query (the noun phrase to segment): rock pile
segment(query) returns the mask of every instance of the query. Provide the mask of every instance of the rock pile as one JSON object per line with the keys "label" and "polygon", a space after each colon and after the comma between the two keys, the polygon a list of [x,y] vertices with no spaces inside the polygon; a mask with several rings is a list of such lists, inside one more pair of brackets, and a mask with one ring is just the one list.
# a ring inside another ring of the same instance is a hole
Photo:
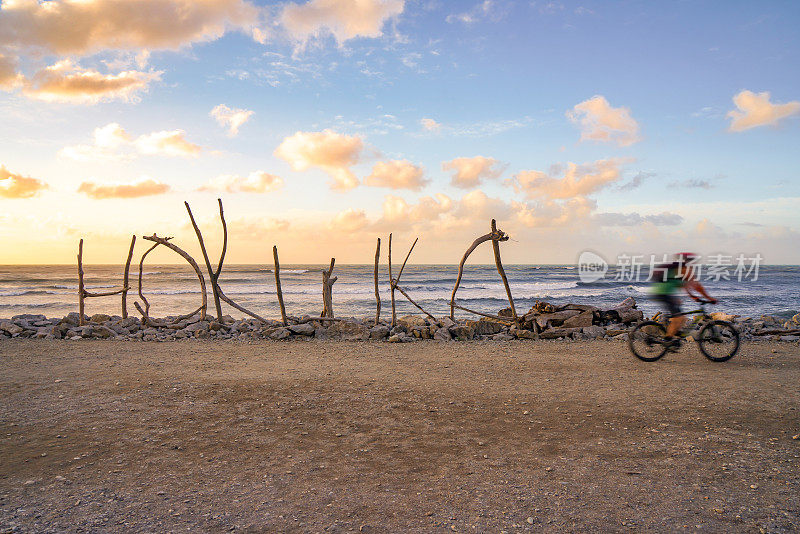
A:
{"label": "rock pile", "polygon": [[[374,325],[372,320],[355,318],[334,322],[322,322],[312,317],[290,317],[286,327],[276,320],[264,324],[254,319],[235,319],[226,315],[221,322],[212,319],[200,320],[199,316],[176,322],[173,316],[143,324],[138,318],[98,314],[85,318],[87,325],[79,326],[79,315],[73,312],[62,318],[48,319],[45,315],[32,314],[18,315],[8,319],[0,319],[0,339],[21,338],[78,340],[85,338],[152,341],[169,341],[185,339],[270,339],[275,340],[306,339],[359,341],[382,340],[395,343],[422,340],[459,341],[476,339],[506,341],[514,339],[547,339],[580,340],[604,338],[623,340],[632,324],[643,319],[643,314],[631,297],[618,306],[604,311],[592,305],[572,304],[557,306],[541,302],[530,309],[516,325],[512,320],[510,309],[500,310],[499,317],[509,317],[508,321],[486,318],[453,321],[448,317],[433,320],[411,315],[399,318],[394,328],[385,323]],[[745,340],[756,338],[797,342],[800,338],[800,313],[788,321],[781,321],[774,317],[746,318],[716,313],[716,318],[735,322]]]}

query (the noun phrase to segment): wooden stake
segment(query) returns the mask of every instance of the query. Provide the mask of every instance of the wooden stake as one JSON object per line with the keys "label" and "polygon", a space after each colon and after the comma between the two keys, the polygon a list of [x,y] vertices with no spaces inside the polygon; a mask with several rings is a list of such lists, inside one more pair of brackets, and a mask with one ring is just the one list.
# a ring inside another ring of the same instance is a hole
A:
{"label": "wooden stake", "polygon": [[374,265],[374,287],[376,302],[376,308],[375,325],[379,324],[381,308],[381,302],[379,294],[378,281],[379,258],[381,241],[380,238],[377,238],[377,242]]}
{"label": "wooden stake", "polygon": [[394,327],[396,324],[396,320],[395,297],[394,293],[395,289],[395,286],[392,275],[392,260],[391,256],[392,248],[392,235],[390,232],[389,236],[388,247],[388,270],[390,285],[390,289],[392,312],[391,326]]}
{"label": "wooden stake", "polygon": [[[151,236],[144,236],[143,239],[165,246],[178,254],[186,260],[191,265],[198,277],[200,285],[202,300],[202,304],[199,309],[201,314],[201,320],[206,320],[207,304],[207,297],[205,280],[201,271],[197,263],[189,254],[179,247],[170,242],[171,237],[163,238],[154,234]],[[140,263],[140,296],[143,297],[141,293],[141,267],[142,263]],[[141,307],[137,306],[137,309],[142,313]],[[154,248],[153,246],[148,252]],[[142,262],[145,257],[143,255]]]}
{"label": "wooden stake", "polygon": [[79,311],[79,325],[81,326],[85,325],[84,312],[84,296],[85,298],[84,290],[84,274],[82,262],[83,244],[83,239],[80,239],[77,259],[78,269],[78,289]]}
{"label": "wooden stake", "polygon": [[396,289],[404,296],[405,296],[407,300],[421,311],[430,318],[435,321],[436,319],[435,317],[426,311],[418,304],[399,286],[395,284]]}
{"label": "wooden stake", "polygon": [[332,304],[332,287],[339,277],[331,277],[335,263],[335,258],[331,258],[330,266],[327,271],[323,270],[322,272],[323,284],[323,312],[321,316],[333,318],[334,316]]}
{"label": "wooden stake", "polygon": [[515,307],[509,284],[500,258],[499,246],[499,242],[508,240],[508,236],[502,232],[498,232],[495,219],[492,219],[491,224],[491,228],[493,236],[492,243],[496,266],[504,285],[512,312],[513,317],[515,321],[518,320],[518,316]]}
{"label": "wooden stake", "polygon": [[130,289],[129,284],[129,271],[136,241],[136,237],[135,233],[132,237],[128,255],[125,266],[124,272],[123,289],[121,301],[122,313],[122,318],[124,319],[128,317],[127,306],[127,293]]}
{"label": "wooden stake", "polygon": [[150,252],[159,246],[159,243],[155,243],[144,253],[140,259],[139,265],[138,282],[138,293],[146,308],[142,309],[138,302],[134,302],[135,307],[143,317],[143,324],[147,325],[150,320],[149,317],[149,310],[150,306],[149,302],[144,295],[142,289],[143,283],[143,266],[145,259]]}
{"label": "wooden stake", "polygon": [[[213,271],[205,245],[202,234],[194,218],[188,202],[184,202],[193,227],[199,242],[200,246],[210,278],[217,317],[218,321],[222,322],[222,311],[220,301],[219,290],[217,282],[217,274]],[[222,262],[225,252],[225,247],[223,247],[222,256],[220,260],[219,269],[221,269]],[[222,216],[222,207],[221,200],[218,199],[220,206],[220,213]],[[225,231],[225,245],[227,242],[227,231]],[[224,227],[224,218],[223,225]]]}
{"label": "wooden stake", "polygon": [[280,307],[283,326],[287,326],[288,323],[285,309],[281,287],[280,278],[280,267],[277,246],[273,246],[274,266],[274,270],[276,286],[277,297],[279,302]]}
{"label": "wooden stake", "polygon": [[451,296],[450,304],[451,310],[450,318],[454,320],[454,308],[459,307],[455,305],[455,296],[463,274],[463,269],[466,261],[469,256],[480,244],[493,238],[494,233],[489,233],[476,239],[464,254],[459,265],[458,275]]}

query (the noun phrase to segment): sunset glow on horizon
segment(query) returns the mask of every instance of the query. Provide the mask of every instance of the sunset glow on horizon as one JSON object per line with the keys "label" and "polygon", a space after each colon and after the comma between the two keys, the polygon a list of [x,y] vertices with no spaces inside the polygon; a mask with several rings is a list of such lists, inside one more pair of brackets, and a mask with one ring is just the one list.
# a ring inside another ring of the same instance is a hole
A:
{"label": "sunset glow on horizon", "polygon": [[[506,263],[574,263],[584,249],[611,259],[622,253],[653,254],[690,250],[703,254],[761,254],[767,264],[800,264],[800,33],[800,4],[791,2],[745,3],[374,0],[300,0],[273,2],[238,0],[1,0],[0,5],[0,264],[62,264],[74,262],[78,240],[85,239],[85,263],[123,263],[132,234],[170,236],[198,259],[199,248],[182,201],[189,201],[213,255],[221,245],[217,198],[223,199],[229,232],[228,263],[270,263],[277,244],[284,263],[371,263],[377,239],[393,234],[402,256],[417,235],[414,263],[457,263],[472,240],[488,231],[491,218],[513,238],[502,246]],[[176,263],[174,253],[158,250],[147,261]],[[490,262],[490,250],[479,250],[471,261]]]}

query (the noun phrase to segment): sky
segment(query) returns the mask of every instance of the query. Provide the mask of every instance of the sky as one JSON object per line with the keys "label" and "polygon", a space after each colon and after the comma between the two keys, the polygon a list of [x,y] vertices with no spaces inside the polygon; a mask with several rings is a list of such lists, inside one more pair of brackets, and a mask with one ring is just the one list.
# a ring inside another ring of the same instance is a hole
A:
{"label": "sky", "polygon": [[[214,257],[222,246],[217,200],[222,198],[229,232],[228,263],[269,263],[276,244],[283,263],[371,263],[379,236],[385,260],[387,235],[392,231],[396,258],[419,236],[412,260],[418,263],[457,263],[473,239],[489,231],[491,218],[512,238],[501,246],[504,263],[574,263],[582,251],[591,250],[612,261],[620,255],[659,255],[688,250],[707,255],[761,255],[768,264],[800,264],[800,2],[670,1],[322,0],[269,2],[238,0],[1,0],[0,17],[0,264],[74,263],[78,240],[84,238],[86,263],[123,263],[132,234],[168,236],[199,259],[199,249],[183,203],[188,200]],[[172,252],[153,253],[153,262],[180,262]],[[490,262],[488,246],[471,261]],[[146,249],[140,238],[136,258]]]}

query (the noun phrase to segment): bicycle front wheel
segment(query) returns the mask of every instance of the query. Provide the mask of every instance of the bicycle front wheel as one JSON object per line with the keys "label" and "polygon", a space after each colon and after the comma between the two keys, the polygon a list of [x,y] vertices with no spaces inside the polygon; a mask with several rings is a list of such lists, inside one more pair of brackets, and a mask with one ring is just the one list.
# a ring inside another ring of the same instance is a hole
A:
{"label": "bicycle front wheel", "polygon": [[716,362],[723,362],[728,360],[734,356],[738,351],[740,342],[738,332],[730,322],[714,320],[708,323],[700,330],[697,341],[701,352],[710,360]]}
{"label": "bicycle front wheel", "polygon": [[665,327],[660,323],[653,321],[645,321],[638,324],[628,335],[628,342],[631,352],[642,361],[651,362],[658,360],[666,353],[667,349],[664,339],[666,335]]}

